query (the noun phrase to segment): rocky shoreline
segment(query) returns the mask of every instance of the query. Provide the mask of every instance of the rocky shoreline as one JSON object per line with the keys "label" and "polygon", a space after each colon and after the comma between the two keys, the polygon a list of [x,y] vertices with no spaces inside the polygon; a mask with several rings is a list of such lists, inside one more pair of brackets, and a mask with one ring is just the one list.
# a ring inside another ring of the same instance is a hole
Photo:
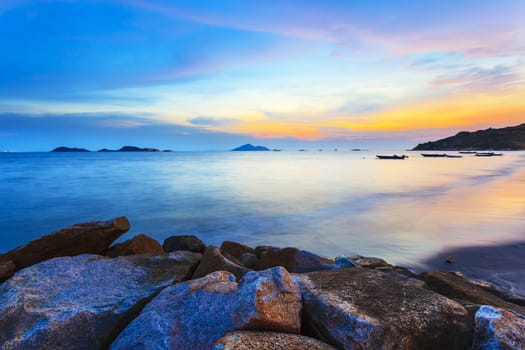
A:
{"label": "rocky shoreline", "polygon": [[473,281],[458,273],[435,271],[420,274],[373,257],[349,256],[328,259],[294,247],[281,248],[266,246],[251,247],[226,240],[220,247],[208,246],[195,236],[172,235],[161,244],[144,234],[118,244],[112,243],[131,227],[125,216],[110,221],[78,224],[39,238],[0,256],[0,345],[5,349],[296,349],[525,349],[525,299],[502,292],[487,284]]}

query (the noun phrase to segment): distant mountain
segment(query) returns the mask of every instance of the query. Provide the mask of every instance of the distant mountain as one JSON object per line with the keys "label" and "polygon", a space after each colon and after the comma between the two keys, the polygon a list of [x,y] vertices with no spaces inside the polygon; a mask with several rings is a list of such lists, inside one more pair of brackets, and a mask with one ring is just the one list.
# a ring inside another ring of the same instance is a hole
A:
{"label": "distant mountain", "polygon": [[73,148],[62,146],[60,147],[58,147],[52,150],[51,152],[90,152],[89,150],[82,148]]}
{"label": "distant mountain", "polygon": [[246,144],[239,147],[232,149],[232,151],[268,151],[270,150],[266,147],[262,146],[254,146],[251,144]]}
{"label": "distant mountain", "polygon": [[464,131],[450,137],[431,142],[428,142],[417,145],[413,150],[482,150],[490,149],[499,150],[525,150],[525,123],[517,126],[508,127],[497,129],[491,128],[474,132],[468,132]]}
{"label": "distant mountain", "polygon": [[159,152],[159,150],[154,148],[141,148],[134,146],[124,146],[118,150],[111,150],[104,148],[98,151],[99,152]]}

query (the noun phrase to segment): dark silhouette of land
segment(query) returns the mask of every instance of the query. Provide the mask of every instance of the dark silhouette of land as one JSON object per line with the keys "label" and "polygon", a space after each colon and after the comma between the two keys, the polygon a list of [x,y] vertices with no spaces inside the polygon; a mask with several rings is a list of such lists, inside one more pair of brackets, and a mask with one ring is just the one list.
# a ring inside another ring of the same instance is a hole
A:
{"label": "dark silhouette of land", "polygon": [[489,149],[498,150],[525,150],[525,123],[517,126],[508,127],[497,129],[491,128],[474,132],[463,131],[453,136],[435,141],[428,142],[417,145],[413,150],[485,150]]}
{"label": "dark silhouette of land", "polygon": [[268,151],[270,150],[266,147],[262,146],[255,146],[251,144],[246,144],[239,147],[232,149],[232,151]]}
{"label": "dark silhouette of land", "polygon": [[[96,152],[161,152],[159,149],[153,148],[142,148],[134,146],[124,146],[117,150],[112,150],[105,148],[99,150]],[[90,152],[92,151],[82,148],[74,148],[62,146],[54,149],[50,152]],[[162,152],[173,152],[170,150],[163,150]]]}

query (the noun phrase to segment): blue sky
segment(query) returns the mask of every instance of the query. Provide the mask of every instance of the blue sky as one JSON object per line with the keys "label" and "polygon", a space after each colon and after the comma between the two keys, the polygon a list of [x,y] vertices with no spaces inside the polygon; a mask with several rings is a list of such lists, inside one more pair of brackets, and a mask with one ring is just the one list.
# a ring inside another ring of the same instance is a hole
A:
{"label": "blue sky", "polygon": [[252,142],[280,148],[315,147],[322,145],[338,147],[405,147],[460,131],[517,124],[524,121],[525,2],[519,1],[276,1],[47,1],[3,0],[0,7],[0,150],[47,150],[61,144],[94,149],[125,144],[185,150],[229,149],[241,143]]}

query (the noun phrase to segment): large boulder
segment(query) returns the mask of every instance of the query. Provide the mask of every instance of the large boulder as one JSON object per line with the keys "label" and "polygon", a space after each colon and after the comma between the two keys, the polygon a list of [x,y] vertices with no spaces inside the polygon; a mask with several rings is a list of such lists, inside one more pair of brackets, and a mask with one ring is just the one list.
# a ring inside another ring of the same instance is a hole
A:
{"label": "large boulder", "polygon": [[134,236],[132,239],[114,245],[107,250],[104,255],[109,257],[113,257],[146,253],[154,255],[159,255],[164,253],[163,249],[159,242],[143,234]]}
{"label": "large boulder", "polygon": [[314,272],[295,276],[301,287],[303,299],[304,326],[306,333],[321,339],[341,349],[466,349],[471,345],[472,331],[467,311],[458,303],[409,281],[403,275],[400,278],[371,269],[362,269],[350,268],[338,270]]}
{"label": "large boulder", "polygon": [[224,241],[221,245],[220,250],[221,248],[221,251],[225,252],[238,259],[244,254],[247,253],[255,254],[255,250],[252,248],[243,244],[232,241]]}
{"label": "large boulder", "polygon": [[316,339],[310,338],[305,336],[285,333],[248,331],[239,331],[229,333],[217,341],[214,350],[265,350],[269,349],[276,350],[336,350],[333,347]]}
{"label": "large boulder", "polygon": [[0,260],[0,282],[2,282],[11,277],[16,271],[16,266],[12,261],[5,258],[4,262]]}
{"label": "large boulder", "polygon": [[116,335],[138,314],[143,306],[163,288],[185,278],[191,265],[173,253],[160,256],[137,255],[112,259],[96,255],[81,255],[73,257],[63,257],[52,259],[19,271],[9,280],[0,285],[0,343],[3,349],[98,349],[108,346]]}
{"label": "large boulder", "polygon": [[111,349],[212,349],[216,341],[227,333],[235,330],[254,329],[298,333],[300,329],[301,295],[297,284],[289,273],[281,267],[258,272],[249,272],[237,283],[233,274],[225,271],[218,271],[201,278],[172,286],[165,289],[144,308],[138,317],[133,320],[112,344]]}
{"label": "large boulder", "polygon": [[518,350],[525,349],[525,316],[505,309],[485,305],[480,307],[475,316],[476,329],[473,350],[496,350],[501,349]]}
{"label": "large boulder", "polygon": [[163,243],[163,248],[165,252],[170,252],[180,250],[185,250],[200,253],[204,253],[206,246],[198,237],[191,235],[174,235],[176,236],[171,236],[166,239]]}
{"label": "large boulder", "polygon": [[525,315],[525,308],[504,300],[499,297],[480,285],[473,282],[464,277],[452,272],[435,271],[433,272],[426,272],[421,275],[428,287],[433,290],[449,298],[454,299],[465,305],[471,304],[486,305],[490,305],[510,309]]}
{"label": "large boulder", "polygon": [[238,279],[242,278],[249,270],[243,266],[239,263],[235,261],[236,259],[230,256],[225,256],[219,248],[213,246],[209,246],[205,251],[202,259],[200,263],[197,267],[194,273],[193,278],[198,278],[203,277],[210,273],[217,271],[227,271],[233,273],[236,277]]}
{"label": "large boulder", "polygon": [[[105,251],[111,244],[115,240],[124,233],[130,229],[130,223],[126,217],[119,217],[113,220],[102,222],[93,222],[78,224],[68,227],[34,240],[25,245],[0,255],[0,262],[11,261],[16,267],[16,271],[21,269],[51,258],[65,256],[73,256],[81,254],[99,254]],[[10,275],[4,273],[0,275],[0,282],[10,277]]]}
{"label": "large boulder", "polygon": [[[281,248],[264,246],[262,247],[257,247],[255,252],[259,255],[260,261],[260,269],[265,269],[277,266],[284,266],[289,272],[300,273],[323,270],[328,270],[341,268],[342,266],[330,259],[323,258],[310,252],[291,247]],[[343,267],[349,267],[348,265]]]}

